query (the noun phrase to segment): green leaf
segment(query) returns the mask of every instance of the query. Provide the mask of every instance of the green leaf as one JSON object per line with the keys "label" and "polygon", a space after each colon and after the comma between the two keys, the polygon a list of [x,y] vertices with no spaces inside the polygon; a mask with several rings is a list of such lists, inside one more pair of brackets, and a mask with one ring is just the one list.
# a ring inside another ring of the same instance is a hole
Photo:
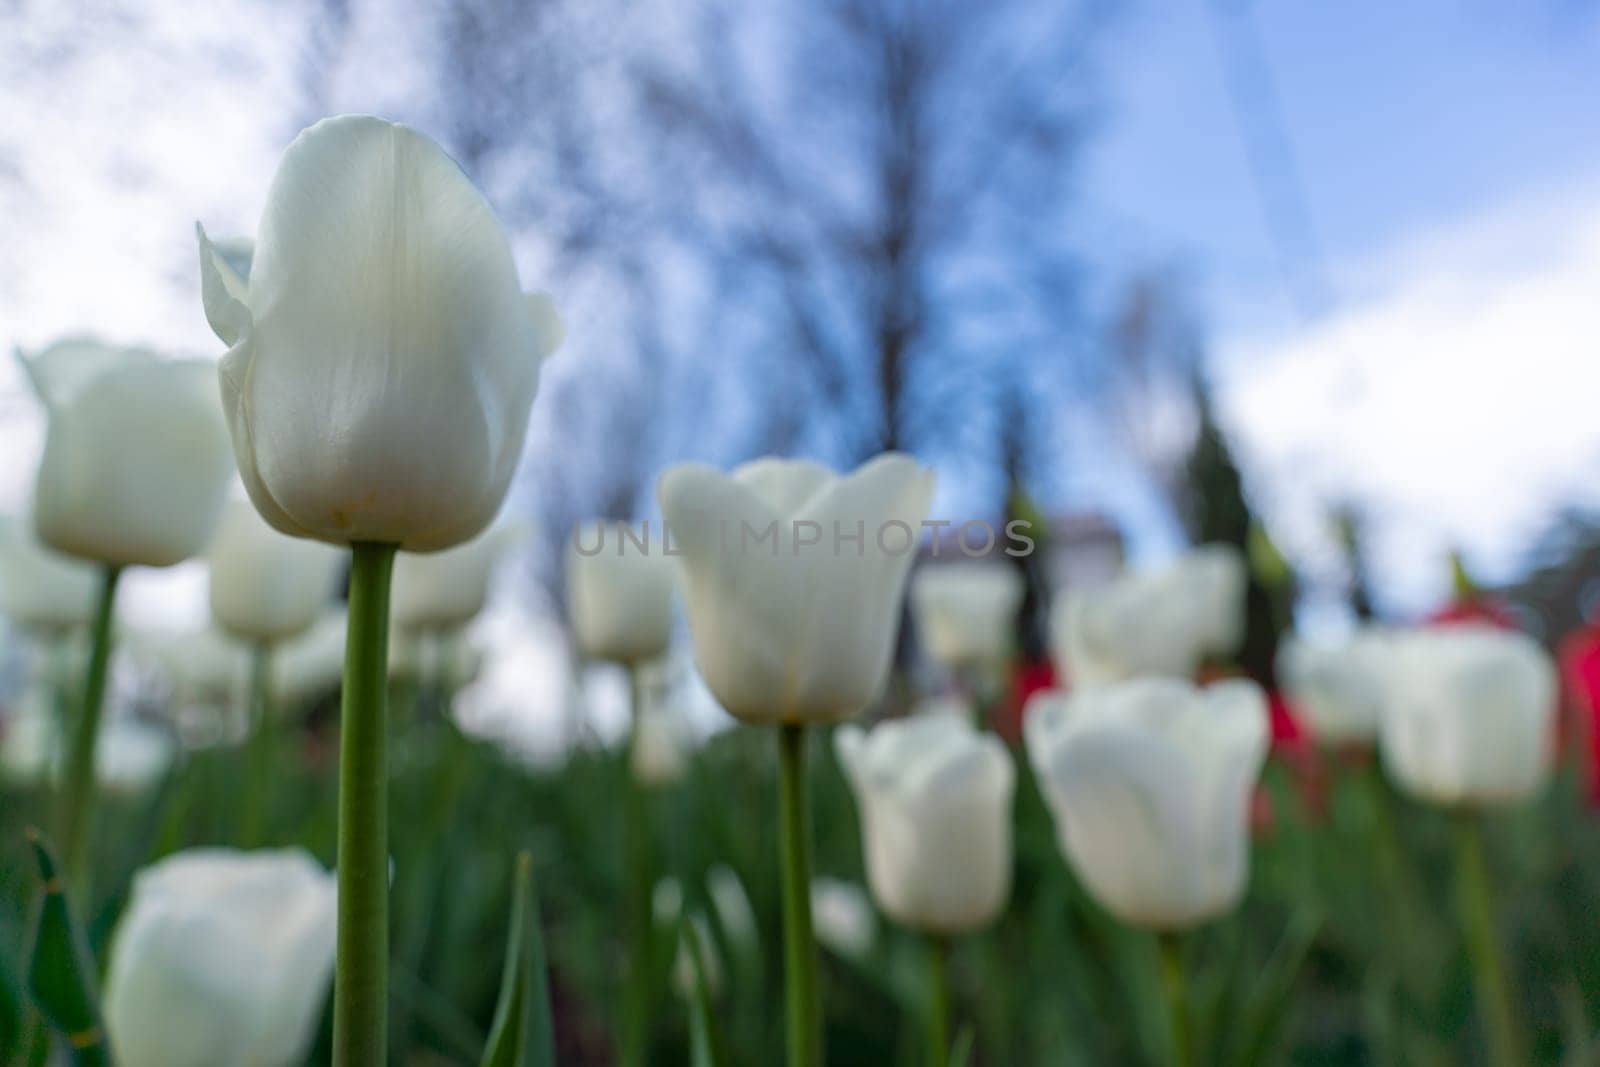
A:
{"label": "green leaf", "polygon": [[100,1016],[94,969],[80,928],[74,921],[54,853],[41,831],[29,828],[27,835],[39,868],[43,891],[35,927],[28,973],[28,988],[43,1017],[63,1035],[72,1052],[73,1062],[81,1067],[99,1067],[112,1063]]}
{"label": "green leaf", "polygon": [[681,930],[682,941],[687,950],[692,972],[690,1007],[691,1067],[722,1067],[725,1062],[713,1008],[704,953],[705,945],[698,926],[694,922],[685,920]]}
{"label": "green leaf", "polygon": [[1267,1055],[1280,1038],[1285,1019],[1293,1002],[1292,995],[1296,980],[1323,924],[1322,914],[1316,906],[1304,906],[1292,916],[1279,942],[1263,968],[1246,1010],[1243,1031],[1246,1037],[1242,1052],[1235,1062],[1242,1064],[1258,1064],[1266,1061]]}
{"label": "green leaf", "polygon": [[479,1067],[554,1067],[553,1030],[550,1013],[544,948],[530,853],[524,851],[517,856],[509,934],[498,1004]]}

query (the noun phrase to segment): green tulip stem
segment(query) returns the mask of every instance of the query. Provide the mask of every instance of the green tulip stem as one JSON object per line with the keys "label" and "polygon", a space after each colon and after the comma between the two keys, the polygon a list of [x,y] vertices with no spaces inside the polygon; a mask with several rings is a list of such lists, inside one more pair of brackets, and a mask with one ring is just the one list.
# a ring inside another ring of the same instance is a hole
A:
{"label": "green tulip stem", "polygon": [[928,938],[927,967],[928,988],[927,1021],[928,1063],[933,1067],[949,1067],[950,988],[948,971],[951,946],[949,939],[939,935],[932,935]]}
{"label": "green tulip stem", "polygon": [[96,756],[113,636],[114,599],[121,568],[108,564],[102,571],[100,589],[91,632],[91,648],[79,712],[74,723],[64,788],[64,807],[62,815],[62,846],[67,857],[69,878],[85,908],[89,908],[91,846],[96,782]]}
{"label": "green tulip stem", "polygon": [[779,726],[780,754],[780,853],[785,964],[788,1067],[819,1067],[822,1063],[822,1028],[810,894],[811,872],[809,819],[806,771],[806,733],[803,724],[784,723]]}
{"label": "green tulip stem", "polygon": [[337,857],[338,894],[333,1039],[334,1067],[382,1067],[386,1064],[388,969],[387,723],[386,718],[387,652],[390,589],[396,545],[360,543],[354,545],[349,587],[348,626],[341,708]]}
{"label": "green tulip stem", "polygon": [[1157,938],[1162,983],[1168,1012],[1172,1067],[1193,1067],[1195,1062],[1190,1023],[1190,1012],[1188,1000],[1188,985],[1185,972],[1183,941],[1181,934],[1173,932],[1161,932]]}
{"label": "green tulip stem", "polygon": [[245,848],[259,847],[263,842],[270,804],[268,799],[274,789],[273,774],[276,737],[272,685],[272,644],[266,641],[258,641],[251,646],[250,678],[249,727],[246,756],[247,763],[244,813],[241,841]]}
{"label": "green tulip stem", "polygon": [[648,1059],[651,1007],[651,984],[653,973],[653,912],[644,791],[632,772],[633,747],[639,743],[639,724],[643,709],[642,683],[638,666],[629,665],[631,727],[628,744],[624,748],[619,770],[622,781],[624,857],[626,886],[626,927],[629,943],[624,1000],[623,1064],[627,1067],[641,1067]]}
{"label": "green tulip stem", "polygon": [[1524,1062],[1510,987],[1495,929],[1496,923],[1480,818],[1476,812],[1462,812],[1457,817],[1457,871],[1460,914],[1488,1047],[1488,1062],[1495,1067],[1517,1067]]}

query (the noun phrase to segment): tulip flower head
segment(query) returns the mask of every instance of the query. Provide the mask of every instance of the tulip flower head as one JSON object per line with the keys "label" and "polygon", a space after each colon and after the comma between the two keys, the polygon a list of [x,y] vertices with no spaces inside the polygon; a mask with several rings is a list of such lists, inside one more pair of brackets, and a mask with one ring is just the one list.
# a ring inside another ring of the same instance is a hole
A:
{"label": "tulip flower head", "polygon": [[245,852],[223,849],[196,849],[172,855],[139,873],[113,939],[105,990],[105,1020],[117,1062],[124,1067],[215,1067],[221,1063],[284,1067],[304,1061],[332,976],[335,923],[335,880],[299,850]]}
{"label": "tulip flower head", "polygon": [[1295,711],[1304,718],[1319,741],[1333,744],[1352,743],[1369,744],[1376,741],[1383,713],[1389,634],[1373,628],[1361,631],[1339,644],[1317,645],[1293,637],[1282,645],[1277,660],[1278,675]]}
{"label": "tulip flower head", "polygon": [[1099,904],[1126,923],[1161,930],[1186,929],[1232,910],[1243,896],[1247,881],[1249,802],[1269,745],[1268,713],[1264,696],[1252,682],[1226,681],[1202,689],[1171,679],[1142,679],[1063,694],[1043,691],[1031,700],[1023,720],[1027,749],[1055,818],[1065,857]]}
{"label": "tulip flower head", "polygon": [[870,899],[858,884],[828,877],[817,877],[810,883],[810,899],[813,912],[815,936],[819,943],[842,958],[862,960],[871,952],[877,937],[877,917]]}
{"label": "tulip flower head", "polygon": [[880,909],[892,920],[915,929],[944,934],[972,931],[990,925],[1003,909],[1010,890],[1012,861],[1011,813],[1016,771],[1004,744],[992,734],[979,732],[966,717],[937,713],[883,722],[869,733],[849,724],[835,732],[836,747],[859,804],[869,886]]}
{"label": "tulip flower head", "polygon": [[53,634],[90,623],[95,609],[98,580],[94,569],[79,560],[54,552],[39,543],[31,524],[12,516],[0,516],[0,611],[16,625]]}
{"label": "tulip flower head", "polygon": [[889,452],[844,477],[809,461],[767,458],[747,464],[727,475],[699,463],[676,466],[663,473],[657,491],[682,571],[686,605],[697,665],[709,688],[729,713],[747,722],[811,724],[841,721],[859,713],[879,695],[886,681],[907,577],[932,496],[934,474],[906,455]]}
{"label": "tulip flower head", "polygon": [[912,576],[910,597],[919,633],[931,657],[948,667],[1002,664],[1012,650],[1013,633],[1025,590],[1022,575],[1016,567],[1003,562],[964,560],[955,562],[922,566]]}
{"label": "tulip flower head", "polygon": [[161,359],[146,350],[114,348],[89,341],[67,341],[31,357],[18,353],[50,418],[35,489],[34,520],[40,541],[61,553],[106,564],[166,567],[202,553],[208,544],[225,497],[233,462],[214,384],[215,367],[210,361]]}
{"label": "tulip flower head", "polygon": [[1421,800],[1440,805],[1486,806],[1513,803],[1533,795],[1547,780],[1551,763],[1556,695],[1556,671],[1549,655],[1527,635],[1487,626],[1467,625],[1423,629],[1395,636],[1386,675],[1386,704],[1380,732],[1380,752],[1386,772],[1399,787]]}
{"label": "tulip flower head", "polygon": [[1236,650],[1243,636],[1246,571],[1241,554],[1229,545],[1209,545],[1193,551],[1163,569],[1125,575],[1095,589],[1067,593],[1057,601],[1051,620],[1056,659],[1074,686],[1116,682],[1142,676],[1190,678],[1206,656],[1225,656]]}
{"label": "tulip flower head", "polygon": [[658,787],[670,785],[682,779],[688,768],[687,746],[681,730],[669,707],[652,701],[639,710],[634,727],[629,755],[630,769],[636,781],[647,787]]}
{"label": "tulip flower head", "polygon": [[334,582],[343,560],[340,554],[328,546],[286,536],[270,527],[247,500],[232,500],[225,511],[209,553],[209,595],[213,619],[227,632],[244,640],[277,642],[308,630],[332,599]]}
{"label": "tulip flower head", "polygon": [[147,792],[156,786],[166,774],[175,759],[176,747],[170,734],[161,728],[127,717],[115,717],[102,724],[100,741],[96,751],[96,779],[105,793],[130,796]]}
{"label": "tulip flower head", "polygon": [[391,598],[391,618],[395,626],[411,631],[448,630],[465,626],[481,613],[487,602],[491,579],[507,550],[523,538],[521,527],[496,526],[470,541],[444,551],[424,554],[402,553],[396,557]]}
{"label": "tulip flower head", "polygon": [[199,232],[202,287],[207,318],[219,339],[231,346],[221,365],[222,397],[244,486],[264,518],[281,532],[341,544],[383,541],[410,551],[434,551],[470,541],[499,511],[522,447],[542,359],[559,345],[562,328],[549,298],[521,292],[509,245],[489,206],[456,164],[434,142],[411,128],[364,115],[323,119],[299,135],[286,151],[268,195],[247,277],[238,273],[228,254]]}
{"label": "tulip flower head", "polygon": [[662,656],[670,644],[675,571],[660,530],[653,535],[649,525],[593,521],[580,524],[567,548],[565,566],[568,609],[574,638],[582,654],[594,659],[635,665]]}

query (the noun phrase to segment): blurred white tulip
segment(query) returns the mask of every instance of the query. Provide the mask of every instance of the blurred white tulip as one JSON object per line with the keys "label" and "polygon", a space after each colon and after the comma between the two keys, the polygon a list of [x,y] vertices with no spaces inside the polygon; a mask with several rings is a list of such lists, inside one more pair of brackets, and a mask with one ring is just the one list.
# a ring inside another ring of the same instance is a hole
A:
{"label": "blurred white tulip", "polygon": [[1143,679],[1071,693],[1044,692],[1030,701],[1023,720],[1027,749],[1055,818],[1065,856],[1086,888],[1106,910],[1129,924],[1163,930],[1185,929],[1228,912],[1242,899],[1248,877],[1249,801],[1267,751],[1269,736],[1266,699],[1252,682],[1234,680],[1200,689],[1171,679]]}
{"label": "blurred white tulip", "polygon": [[753,950],[758,944],[758,929],[753,908],[743,882],[732,868],[724,864],[716,864],[707,871],[707,889],[719,923],[725,936],[736,951],[745,952]]}
{"label": "blurred white tulip", "polygon": [[693,999],[696,982],[690,939],[694,939],[703,969],[707,995],[713,999],[720,996],[724,983],[724,969],[722,959],[705,914],[694,912],[680,927],[676,953],[673,964],[672,977],[674,992],[685,1000]]}
{"label": "blurred white tulip", "polygon": [[674,567],[661,532],[646,525],[593,521],[578,525],[565,552],[565,567],[568,608],[574,638],[581,652],[589,658],[637,665],[665,654],[671,638]]}
{"label": "blurred white tulip", "polygon": [[209,552],[209,592],[212,617],[222,628],[240,639],[275,643],[307,630],[332,599],[334,581],[345,557],[328,546],[281,534],[266,523],[249,501],[236,499],[226,507]]}
{"label": "blurred white tulip", "polygon": [[810,898],[813,915],[814,935],[819,943],[841,957],[860,960],[871,952],[877,937],[877,918],[871,901],[860,885],[828,877],[817,877],[810,882]]}
{"label": "blurred white tulip", "polygon": [[118,716],[110,718],[102,724],[96,755],[96,778],[102,790],[108,794],[134,795],[146,792],[155,787],[164,777],[174,761],[176,748],[172,737],[164,730],[128,717]]}
{"label": "blurred white tulip", "polygon": [[920,931],[948,934],[977,930],[991,924],[1004,908],[1010,890],[1012,869],[1012,806],[1016,772],[1006,746],[992,734],[979,732],[966,717],[937,713],[883,722],[868,732],[849,724],[835,732],[835,745],[859,805],[868,884],[879,907],[890,919]]}
{"label": "blurred white tulip", "polygon": [[1379,628],[1363,629],[1339,643],[1315,644],[1293,636],[1282,644],[1276,661],[1279,680],[1294,709],[1319,741],[1333,744],[1374,742],[1378,734],[1384,706],[1385,676],[1389,655],[1390,635]]}
{"label": "blurred white tulip", "polygon": [[308,855],[298,850],[244,852],[222,849],[196,849],[175,854],[135,875],[131,896],[114,935],[105,987],[105,1018],[112,1047],[120,1067],[286,1067],[303,1061],[320,1018],[333,970],[336,881]]}
{"label": "blurred white tulip", "polygon": [[1487,626],[1465,625],[1422,629],[1394,636],[1386,678],[1385,707],[1380,729],[1380,750],[1385,770],[1399,787],[1423,801],[1444,805],[1480,806],[1513,803],[1535,794],[1547,781],[1552,761],[1557,674],[1549,655],[1529,636]]}
{"label": "blurred white tulip", "polygon": [[907,455],[892,453],[878,456],[845,477],[809,461],[766,458],[739,467],[730,476],[698,463],[675,466],[661,476],[658,495],[683,572],[686,605],[697,665],[710,690],[729,713],[749,723],[832,723],[856,715],[878,697],[886,682],[907,579],[932,497],[934,474]]}
{"label": "blurred white tulip", "polygon": [[348,616],[343,608],[329,609],[304,632],[284,642],[272,659],[273,689],[278,707],[293,707],[337,690],[342,683]]}
{"label": "blurred white tulip", "polygon": [[487,527],[500,508],[522,448],[541,361],[559,344],[562,326],[549,298],[521,292],[509,244],[491,209],[461,170],[434,142],[409,127],[363,115],[323,119],[300,134],[285,152],[268,194],[247,278],[239,275],[225,253],[199,232],[202,285],[206,316],[217,336],[231,347],[221,365],[222,394],[245,487],[266,521],[285,533],[337,543],[386,542],[410,551],[434,551],[469,541]]}
{"label": "blurred white tulip", "polygon": [[24,787],[44,785],[54,777],[60,756],[61,733],[50,710],[44,707],[28,707],[0,725],[0,776],[9,784]]}
{"label": "blurred white tulip", "polygon": [[162,360],[149,351],[111,348],[91,341],[67,341],[31,357],[19,355],[50,417],[35,489],[34,522],[41,542],[62,553],[112,565],[168,566],[202,553],[210,540],[225,495],[233,463],[215,384],[215,366],[207,360]]}
{"label": "blurred white tulip", "polygon": [[977,706],[970,697],[957,693],[946,693],[920,699],[912,709],[913,716],[924,716],[947,715],[958,717],[972,723],[977,722]]}
{"label": "blurred white tulip", "polygon": [[949,667],[1002,664],[1012,651],[1013,633],[1025,590],[1021,572],[1008,562],[963,560],[921,566],[912,575],[910,597],[920,638],[933,659]]}
{"label": "blurred white tulip", "polygon": [[1066,591],[1052,611],[1051,627],[1055,658],[1072,686],[1105,684],[1143,676],[1189,678],[1207,655],[1224,656],[1235,652],[1243,636],[1247,570],[1241,553],[1229,545],[1207,545],[1192,551],[1162,569],[1127,574],[1090,590]]}
{"label": "blurred white tulip", "polygon": [[504,554],[524,536],[520,527],[499,524],[470,541],[440,552],[425,554],[401,553],[396,557],[391,598],[391,620],[396,627],[411,630],[435,630],[461,627],[472,621],[484,608],[496,567]]}
{"label": "blurred white tulip", "polygon": [[648,702],[636,715],[629,754],[631,773],[640,784],[649,787],[663,787],[681,780],[689,768],[686,741],[669,707]]}
{"label": "blurred white tulip", "polygon": [[6,514],[0,517],[0,611],[16,625],[46,632],[59,631],[88,624],[94,616],[99,581],[95,568],[77,559],[52,551],[39,543],[31,523]]}

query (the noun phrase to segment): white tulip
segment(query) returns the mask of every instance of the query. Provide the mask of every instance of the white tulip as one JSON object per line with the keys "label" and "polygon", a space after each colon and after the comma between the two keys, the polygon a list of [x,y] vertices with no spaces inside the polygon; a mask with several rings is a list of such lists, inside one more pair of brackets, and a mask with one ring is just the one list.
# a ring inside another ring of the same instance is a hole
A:
{"label": "white tulip", "polygon": [[0,727],[0,776],[13,785],[32,786],[45,784],[53,778],[59,761],[61,738],[54,716],[49,708],[35,706],[16,714]]}
{"label": "white tulip", "polygon": [[645,524],[591,521],[578,525],[566,550],[565,568],[568,609],[574,638],[580,651],[590,658],[633,664],[662,656],[670,645],[675,572],[665,538]]}
{"label": "white tulip", "polygon": [[326,545],[286,536],[269,527],[248,500],[233,500],[225,511],[209,552],[209,592],[212,617],[224,630],[241,639],[275,643],[308,630],[332,598],[334,582],[345,557]]}
{"label": "white tulip", "polygon": [[214,383],[215,365],[205,360],[161,360],[148,351],[110,348],[87,340],[60,343],[33,357],[20,357],[50,417],[35,490],[35,526],[41,542],[68,555],[114,565],[169,566],[205,551],[225,496],[233,463]]}
{"label": "white tulip", "polygon": [[366,116],[342,116],[321,121],[300,134],[286,151],[268,194],[247,279],[200,231],[201,278],[207,319],[229,350],[221,365],[222,393],[243,483],[262,515],[281,532],[341,544],[385,541],[409,551],[435,551],[468,541],[486,528],[500,508],[520,454],[542,359],[560,343],[560,321],[547,297],[522,293],[507,240],[487,203],[455,163],[432,141],[409,127]]}
{"label": "white tulip", "polygon": [[871,902],[861,887],[853,883],[827,877],[817,877],[810,882],[810,895],[815,936],[818,942],[839,956],[852,959],[863,959],[871,951],[877,937],[877,918]]}
{"label": "white tulip", "polygon": [[487,601],[491,579],[504,553],[522,537],[520,529],[509,526],[496,526],[470,541],[447,550],[428,554],[401,553],[396,557],[391,598],[391,619],[395,626],[406,630],[449,629],[467,625],[482,611]]}
{"label": "white tulip", "polygon": [[1051,624],[1056,659],[1074,686],[1104,684],[1142,676],[1189,678],[1207,655],[1226,655],[1235,651],[1243,636],[1246,571],[1242,556],[1231,546],[1211,545],[1196,549],[1162,569],[1124,575],[1100,587],[1076,592],[1067,591],[1053,609]]}
{"label": "white tulip", "polygon": [[766,458],[745,465],[728,476],[698,463],[675,466],[662,475],[657,492],[683,572],[686,606],[698,666],[709,688],[728,712],[746,722],[804,724],[840,721],[861,712],[880,694],[887,679],[908,571],[915,555],[933,491],[934,474],[904,454],[887,453],[844,477],[812,462]]}
{"label": "white tulip", "polygon": [[978,930],[997,919],[1009,896],[1012,868],[1011,813],[1016,771],[1004,745],[996,736],[978,731],[967,718],[936,713],[880,723],[869,733],[849,724],[835,733],[835,746],[859,804],[868,883],[880,909],[892,920],[919,930],[946,934]]}
{"label": "white tulip", "polygon": [[1314,644],[1294,637],[1283,643],[1277,658],[1277,675],[1296,712],[1301,716],[1317,739],[1332,744],[1373,742],[1377,739],[1384,706],[1385,676],[1388,660],[1390,637],[1386,632],[1373,628],[1360,631],[1338,644]]}
{"label": "white tulip", "polygon": [[921,566],[912,576],[910,597],[919,633],[930,655],[938,662],[953,667],[1002,664],[1012,651],[1013,631],[1025,591],[1023,578],[1018,568],[1005,563],[971,560]]}
{"label": "white tulip", "polygon": [[94,568],[76,559],[54,552],[40,544],[30,522],[23,522],[12,516],[0,516],[0,610],[17,625],[44,631],[58,631],[89,624],[95,613],[99,580]]}
{"label": "white tulip", "polygon": [[742,880],[732,868],[724,864],[715,864],[708,870],[706,880],[707,890],[721,928],[734,950],[740,952],[754,951],[758,944],[758,929],[754,911]]}
{"label": "white tulip", "polygon": [[130,900],[113,938],[105,991],[105,1018],[113,1051],[121,1067],[284,1067],[304,1061],[333,975],[336,880],[299,850],[244,852],[222,849],[197,849],[174,854],[135,876]]}
{"label": "white tulip", "polygon": [[636,714],[629,754],[630,768],[635,780],[646,787],[658,787],[670,785],[682,779],[688,766],[685,740],[668,707],[648,703]]}
{"label": "white tulip", "polygon": [[918,700],[913,707],[912,714],[919,717],[923,716],[944,715],[955,716],[973,724],[977,722],[978,709],[972,698],[963,694],[955,693],[945,693]]}
{"label": "white tulip", "polygon": [[289,707],[338,690],[342,682],[347,630],[347,615],[344,609],[330,609],[305,632],[285,642],[272,659],[272,685],[280,706]]}
{"label": "white tulip", "polygon": [[1201,689],[1172,679],[1143,679],[1119,684],[1036,696],[1025,711],[1024,730],[1029,754],[1055,818],[1065,856],[1086,888],[1110,913],[1133,925],[1166,930],[1187,928],[1230,911],[1243,896],[1248,876],[1249,802],[1267,751],[1269,735],[1266,701],[1254,683],[1232,680]]}
{"label": "white tulip", "polygon": [[1420,630],[1395,636],[1386,681],[1384,713],[1380,730],[1380,749],[1384,767],[1398,786],[1424,801],[1446,805],[1497,805],[1526,799],[1544,785],[1551,766],[1556,700],[1556,674],[1549,655],[1528,636],[1487,626],[1452,626]]}
{"label": "white tulip", "polygon": [[175,755],[175,745],[168,732],[128,717],[112,717],[102,724],[99,741],[96,750],[96,779],[103,791],[109,794],[134,795],[146,792],[159,783],[173,763]]}

